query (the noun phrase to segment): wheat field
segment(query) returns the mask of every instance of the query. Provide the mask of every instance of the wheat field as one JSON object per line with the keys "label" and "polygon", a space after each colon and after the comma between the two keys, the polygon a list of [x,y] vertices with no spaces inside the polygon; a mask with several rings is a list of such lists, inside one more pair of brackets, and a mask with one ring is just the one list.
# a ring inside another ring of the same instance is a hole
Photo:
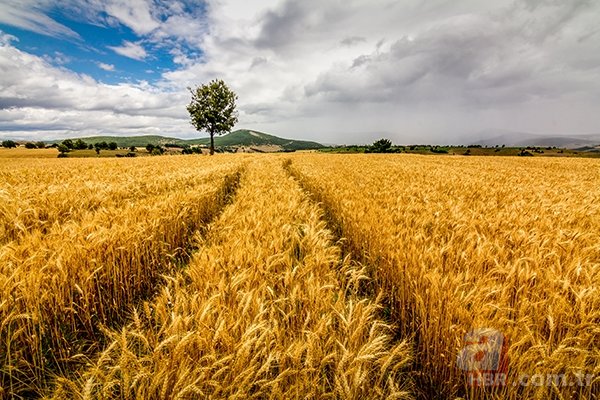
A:
{"label": "wheat field", "polygon": [[[431,398],[454,399],[592,399],[600,397],[600,163],[586,159],[516,158],[391,155],[348,155],[299,153],[288,155],[236,155],[152,157],[136,159],[0,159],[0,396],[6,398],[89,399],[301,398],[312,399]],[[502,384],[481,384],[479,371],[467,370],[459,362],[470,332],[485,328],[502,334],[502,346]]]}
{"label": "wheat field", "polygon": [[[347,250],[368,266],[368,273],[385,293],[392,320],[399,321],[403,338],[413,337],[418,396],[428,398],[496,398],[501,399],[598,398],[600,391],[600,163],[585,160],[460,157],[386,156],[332,157],[326,160],[312,156],[296,159],[288,168],[328,211],[332,222],[346,239]],[[463,338],[468,331],[487,327],[501,332],[508,338],[506,385],[482,387],[471,383],[456,365],[457,354],[464,345]],[[586,376],[585,385],[574,379],[565,383],[547,379],[547,375]]]}

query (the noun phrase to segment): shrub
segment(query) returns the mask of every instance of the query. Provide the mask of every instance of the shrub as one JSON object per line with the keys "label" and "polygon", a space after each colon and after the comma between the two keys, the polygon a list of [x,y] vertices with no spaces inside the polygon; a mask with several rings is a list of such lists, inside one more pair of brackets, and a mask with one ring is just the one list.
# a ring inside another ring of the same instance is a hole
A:
{"label": "shrub", "polygon": [[390,151],[392,146],[392,142],[388,139],[383,138],[374,142],[370,148],[370,151],[374,153],[386,153]]}
{"label": "shrub", "polygon": [[17,143],[11,140],[6,140],[2,142],[2,147],[9,148],[13,148],[17,147]]}
{"label": "shrub", "polygon": [[525,156],[530,157],[528,156],[532,156],[534,155],[530,152],[526,150],[521,150],[519,154],[518,152],[518,156]]}

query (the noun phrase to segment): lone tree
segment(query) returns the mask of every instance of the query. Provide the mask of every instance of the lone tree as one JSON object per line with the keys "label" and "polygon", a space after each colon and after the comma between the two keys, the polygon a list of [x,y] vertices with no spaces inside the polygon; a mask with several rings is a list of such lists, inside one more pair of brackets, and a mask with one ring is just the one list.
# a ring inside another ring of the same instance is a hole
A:
{"label": "lone tree", "polygon": [[388,139],[383,138],[379,140],[375,141],[371,147],[371,152],[376,153],[385,153],[390,151],[392,146],[392,142]]}
{"label": "lone tree", "polygon": [[67,157],[67,154],[71,149],[63,143],[59,144],[58,147],[57,146],[59,153],[58,157],[61,158]]}
{"label": "lone tree", "polygon": [[74,149],[74,144],[72,140],[71,139],[67,139],[62,141],[62,144],[68,148],[70,150]]}
{"label": "lone tree", "polygon": [[193,98],[187,108],[191,118],[191,124],[199,131],[207,131],[210,135],[210,154],[214,155],[214,134],[221,135],[230,132],[238,120],[235,103],[237,99],[237,95],[221,80],[214,80],[206,84],[202,85],[194,89],[188,88]]}

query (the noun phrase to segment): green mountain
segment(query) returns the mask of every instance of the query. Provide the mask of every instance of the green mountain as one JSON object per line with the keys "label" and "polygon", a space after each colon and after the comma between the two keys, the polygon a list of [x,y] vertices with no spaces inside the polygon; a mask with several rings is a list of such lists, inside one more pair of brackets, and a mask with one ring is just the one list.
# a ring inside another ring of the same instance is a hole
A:
{"label": "green mountain", "polygon": [[[237,130],[225,135],[215,137],[215,146],[227,146],[236,147],[243,146],[247,147],[260,146],[278,146],[285,150],[297,150],[318,149],[324,146],[316,142],[286,139],[260,132],[251,130]],[[194,144],[201,144],[210,145],[210,138],[190,139],[187,143]]]}
{"label": "green mountain", "polygon": [[[215,147],[249,147],[270,146],[284,150],[290,151],[295,150],[306,150],[323,148],[324,146],[316,142],[287,139],[256,131],[242,129],[220,136],[215,136]],[[197,144],[206,145],[210,145],[210,138],[206,137],[202,138],[185,140],[185,139],[152,135],[146,135],[142,136],[130,136],[126,137],[116,136],[96,136],[79,138],[85,142],[93,144],[100,142],[116,142],[119,147],[143,147],[148,144],[159,145],[171,144],[184,145],[192,145]],[[57,140],[56,142],[60,142],[63,140]]]}

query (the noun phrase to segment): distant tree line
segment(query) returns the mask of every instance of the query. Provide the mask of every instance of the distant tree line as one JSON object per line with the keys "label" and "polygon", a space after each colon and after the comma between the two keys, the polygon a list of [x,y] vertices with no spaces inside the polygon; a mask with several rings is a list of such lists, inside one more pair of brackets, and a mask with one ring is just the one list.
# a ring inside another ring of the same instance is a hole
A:
{"label": "distant tree line", "polygon": [[[94,150],[98,156],[102,150],[115,150],[119,149],[118,143],[114,142],[108,142],[104,141],[95,143],[87,143],[81,139],[65,139],[59,143],[55,143],[48,145],[42,141],[34,142],[25,142],[24,148],[31,149],[56,148],[59,152],[58,157],[67,157],[67,153],[76,150]],[[152,155],[161,155],[166,153],[168,149],[180,149],[182,154],[202,154],[202,148],[198,146],[191,146],[187,144],[181,144],[169,143],[162,145],[157,145],[150,143],[145,146],[146,151]],[[2,147],[9,148],[15,148],[21,145],[17,142],[12,140],[5,140],[0,143]],[[123,157],[136,157],[137,146],[129,146],[127,154],[115,155]],[[231,147],[222,147],[214,150],[217,152],[235,152],[237,148]]]}
{"label": "distant tree line", "polygon": [[117,150],[119,145],[115,142],[106,143],[106,141],[100,142],[93,144],[89,144],[82,140],[83,139],[78,139],[74,141],[71,139],[66,139],[56,146],[59,152],[59,157],[66,157],[66,153],[67,153],[73,150],[95,150],[99,156],[101,150]]}
{"label": "distant tree line", "polygon": [[46,145],[43,141],[39,141],[37,142],[27,142],[24,146],[28,149],[43,149],[47,146]]}
{"label": "distant tree line", "polygon": [[348,153],[401,153],[424,154],[452,154],[456,155],[461,154],[465,156],[478,155],[509,155],[525,157],[530,157],[538,154],[542,155],[548,152],[559,154],[569,153],[568,154],[578,155],[578,151],[571,151],[553,146],[542,147],[538,146],[516,147],[508,147],[504,144],[500,145],[483,145],[479,144],[459,145],[428,145],[424,144],[406,145],[394,145],[389,139],[383,138],[370,145],[347,145],[337,146],[321,149],[322,152]]}
{"label": "distant tree line", "polygon": [[[150,143],[146,145],[146,149],[150,154],[155,155],[161,155],[165,153],[167,149],[181,149],[181,154],[187,155],[192,154],[202,154],[202,148],[196,146],[192,147],[188,145],[183,145],[171,143],[164,144],[164,148],[163,146],[151,144]],[[219,152],[220,151],[224,153],[225,149],[216,149],[215,151]]]}
{"label": "distant tree line", "polygon": [[[42,149],[46,147],[45,143],[41,141],[37,141],[39,142],[28,142],[24,144],[25,148],[30,149]],[[1,146],[7,148],[15,148],[19,146],[19,143],[16,142],[12,140],[5,140],[1,142]]]}

